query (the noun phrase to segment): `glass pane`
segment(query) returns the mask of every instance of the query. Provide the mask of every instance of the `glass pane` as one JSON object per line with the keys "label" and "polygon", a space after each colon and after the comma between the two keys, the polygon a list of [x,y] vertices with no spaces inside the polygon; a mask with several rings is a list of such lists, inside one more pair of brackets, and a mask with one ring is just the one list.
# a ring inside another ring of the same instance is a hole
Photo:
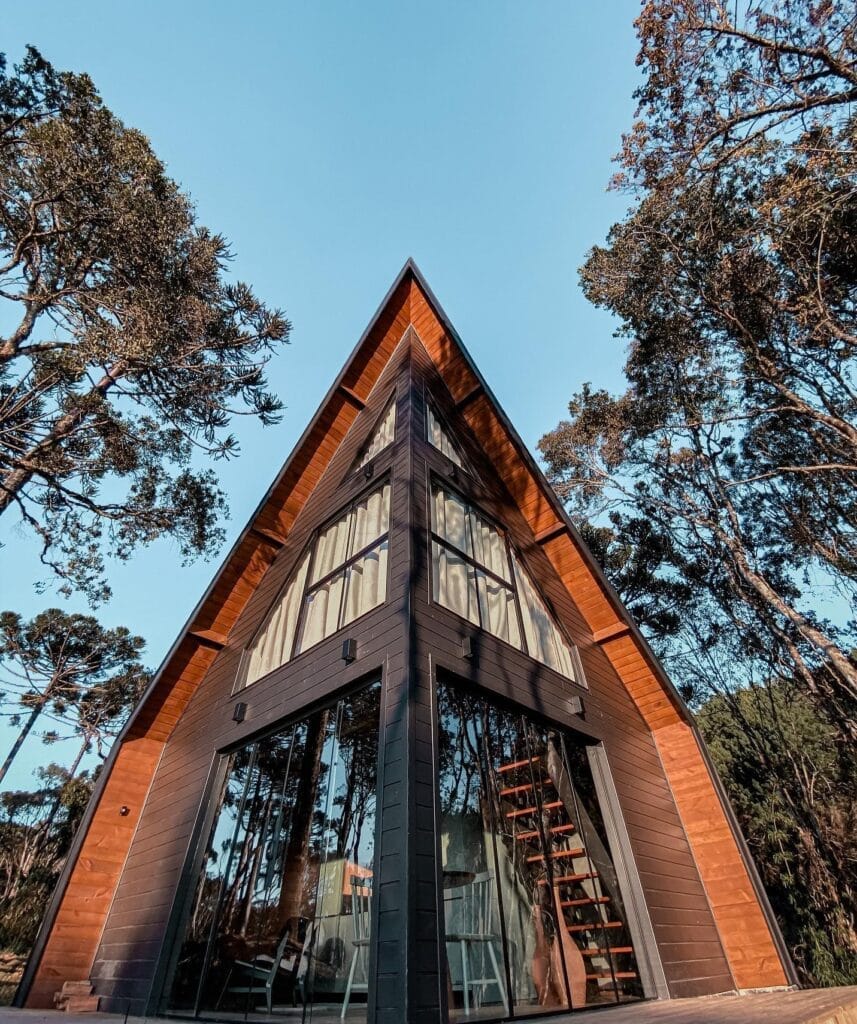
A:
{"label": "glass pane", "polygon": [[176,1011],[194,1009],[205,964],[208,945],[217,916],[234,841],[240,842],[247,821],[242,812],[242,803],[254,754],[252,747],[234,754],[229,760],[224,785],[219,797],[219,811],[212,828],[182,944],[176,962],[170,1005]]}
{"label": "glass pane", "polygon": [[291,656],[296,626],[302,600],[311,551],[308,551],[302,560],[293,578],[279,598],[278,603],[261,631],[257,636],[249,650],[248,663],[245,685],[250,684],[286,662]]}
{"label": "glass pane", "polygon": [[471,509],[470,514],[470,545],[467,551],[472,554],[475,561],[511,584],[511,579],[505,541],[503,535],[494,527]]}
{"label": "glass pane", "polygon": [[170,1010],[193,1010],[220,1017],[293,1015],[295,1003],[306,1007],[305,1021],[317,1007],[321,1018],[365,1019],[369,931],[374,847],[377,740],[380,684],[375,684],[234,755],[178,957],[169,1004]]}
{"label": "glass pane", "polygon": [[522,569],[517,560],[513,558],[516,579],[528,654],[570,679],[574,679],[575,675],[570,651],[561,633],[527,573]]}
{"label": "glass pane", "polygon": [[351,531],[353,514],[351,511],[320,534],[317,541],[310,584],[313,584],[333,571],[347,560],[349,552],[349,536]]}
{"label": "glass pane", "polygon": [[513,593],[509,588],[481,572],[477,572],[477,581],[479,605],[482,627],[498,637],[520,648],[521,644],[519,628]]}
{"label": "glass pane", "polygon": [[447,992],[451,1021],[481,1017],[495,1018],[506,1014],[506,984],[502,946],[497,872],[492,840],[492,817],[483,778],[482,727],[479,704],[446,688],[439,690],[439,772],[441,845],[445,940],[447,959]]}
{"label": "glass pane", "polygon": [[356,505],[353,514],[355,518],[354,534],[350,545],[349,558],[388,532],[389,526],[390,484],[386,484],[383,488],[368,495]]}
{"label": "glass pane", "polygon": [[474,623],[479,625],[479,613],[475,575],[475,571],[461,556],[433,541],[433,600]]}
{"label": "glass pane", "polygon": [[394,441],[395,431],[396,410],[394,400],[387,408],[374,433],[359,463],[361,467],[366,464],[380,452],[390,445]]}
{"label": "glass pane", "polygon": [[360,559],[350,565],[346,574],[346,592],[344,612],[341,625],[345,625],[385,601],[386,594],[388,543],[385,539],[378,547],[373,549]]}
{"label": "glass pane", "polygon": [[435,533],[462,552],[469,553],[467,520],[468,516],[468,506],[456,496],[438,487],[433,493],[432,512],[432,528]]}
{"label": "glass pane", "polygon": [[344,572],[336,576],[307,595],[305,605],[304,618],[298,643],[296,647],[296,654],[308,649],[338,629],[344,581]]}
{"label": "glass pane", "polygon": [[[585,745],[577,739],[495,706],[480,697],[441,684],[438,691],[441,822],[449,994],[454,1019],[499,1014],[508,977],[513,1007],[525,1013],[546,1012],[639,998],[642,992],[615,871],[608,849]],[[491,879],[493,903],[483,912],[480,927],[464,933],[455,902],[455,885],[463,889],[482,877]],[[496,951],[501,970],[495,975],[489,950]]]}
{"label": "glass pane", "polygon": [[431,406],[427,404],[427,437],[430,443],[444,454],[450,461],[463,468],[462,460],[456,448],[442,427]]}

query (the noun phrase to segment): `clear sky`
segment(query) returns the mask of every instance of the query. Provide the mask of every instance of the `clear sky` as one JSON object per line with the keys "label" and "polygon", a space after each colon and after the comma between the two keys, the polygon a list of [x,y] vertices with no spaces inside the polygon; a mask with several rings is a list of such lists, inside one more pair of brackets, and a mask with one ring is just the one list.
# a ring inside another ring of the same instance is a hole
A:
{"label": "clear sky", "polygon": [[[172,175],[195,198],[200,221],[227,236],[236,254],[233,270],[267,302],[284,307],[294,326],[291,345],[271,364],[270,379],[287,406],[281,425],[264,430],[245,420],[236,424],[243,456],[218,470],[231,505],[227,550],[301,433],[407,256],[414,257],[506,411],[530,447],[566,413],[568,399],[583,381],[619,388],[623,350],[608,316],[585,303],[576,279],[585,254],[624,213],[626,198],[605,191],[621,132],[631,124],[636,76],[633,0],[550,2],[321,3],[148,0],[137,4],[100,0],[38,2],[4,6],[0,47],[14,63],[30,41],[58,68],[89,72],[108,106],[127,123],[145,132]],[[125,625],[148,639],[147,662],[156,668],[215,571],[215,562],[182,568],[173,545],[162,541],[110,571],[114,599],[97,613],[105,625]],[[0,605],[28,616],[63,599],[33,589],[40,575],[36,547],[7,522],[0,527]],[[35,766],[61,754],[36,742],[25,749],[10,783],[25,786]],[[64,606],[85,611],[80,600]]]}

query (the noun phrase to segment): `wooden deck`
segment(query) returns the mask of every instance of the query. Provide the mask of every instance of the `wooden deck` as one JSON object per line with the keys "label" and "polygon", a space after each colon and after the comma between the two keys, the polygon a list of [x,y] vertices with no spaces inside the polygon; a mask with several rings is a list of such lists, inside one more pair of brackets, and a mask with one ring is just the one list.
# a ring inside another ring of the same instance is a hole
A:
{"label": "wooden deck", "polygon": [[[857,986],[826,989],[756,993],[740,996],[732,995],[640,1003],[542,1018],[552,1024],[857,1024]],[[74,1021],[78,1024],[110,1024],[126,1020],[122,1016],[110,1014],[83,1014],[69,1015],[54,1011],[0,1007],[0,1024],[59,1024],[63,1021]],[[144,1024],[156,1018],[128,1017],[127,1024]],[[300,1015],[291,1011],[283,1015],[283,1022],[300,1020]],[[337,1012],[329,1018],[338,1024],[339,1017]],[[316,1024],[322,1019],[315,1013],[312,1020]],[[251,1019],[260,1021],[272,1019],[260,1016]]]}

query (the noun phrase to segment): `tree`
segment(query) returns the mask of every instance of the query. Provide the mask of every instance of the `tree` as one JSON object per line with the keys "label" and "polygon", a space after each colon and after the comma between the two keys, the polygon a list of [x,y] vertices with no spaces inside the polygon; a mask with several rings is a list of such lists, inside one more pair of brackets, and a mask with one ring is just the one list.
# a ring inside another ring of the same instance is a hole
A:
{"label": "tree", "polygon": [[[0,948],[21,953],[28,952],[36,935],[43,913],[92,791],[93,779],[87,772],[73,779],[65,769],[53,764],[36,771],[36,778],[40,786],[34,791],[10,791],[0,794]],[[57,807],[50,826],[45,825],[45,809]]]}
{"label": "tree", "polygon": [[214,551],[223,537],[218,523],[227,506],[212,471],[193,468],[196,452],[220,459],[237,453],[236,440],[226,432],[234,414],[255,415],[266,425],[277,420],[281,404],[267,389],[264,365],[279,343],[287,341],[291,326],[281,313],[263,306],[246,284],[228,282],[225,271],[231,255],[226,240],[197,223],[191,201],[168,176],[142,133],[126,127],[105,107],[88,76],[57,71],[33,47],[11,72],[0,54],[0,293],[10,331],[0,337],[0,514],[14,509],[42,541],[42,560],[61,576],[64,590],[80,587],[94,602],[110,593],[104,580],[104,552],[126,559],[135,547],[167,534],[175,539],[185,559]]}
{"label": "tree", "polygon": [[611,510],[620,535],[632,519],[642,519],[673,545],[660,561],[664,578],[690,580],[706,594],[697,600],[698,646],[704,650],[727,631],[741,636],[749,658],[774,678],[796,678],[852,739],[857,739],[857,660],[852,656],[856,625],[843,614],[830,621],[816,611],[816,584],[830,581],[851,605],[857,596],[857,384],[854,379],[857,285],[857,118],[849,107],[857,81],[857,48],[853,8],[844,4],[750,3],[740,23],[719,2],[648,2],[638,22],[646,80],[638,94],[642,119],[625,139],[620,180],[637,202],[626,220],[612,229],[607,247],[593,249],[581,273],[587,297],[620,317],[620,335],[630,338],[626,393],[615,397],[586,387],[571,401],[571,417],[540,443],[555,480],[580,516],[594,519]]}
{"label": "tree", "polygon": [[[19,707],[11,716],[19,731],[0,769],[0,784],[41,716],[49,714],[52,719],[73,727],[75,734],[81,738],[81,746],[69,774],[74,776],[85,753],[94,745],[103,757],[105,741],[115,733],[139,698],[150,676],[139,659],[145,642],[124,628],[104,629],[93,616],[66,613],[59,609],[48,609],[25,623],[16,612],[0,613],[0,668],[6,697],[11,696]],[[58,738],[53,731],[48,738]]]}
{"label": "tree", "polygon": [[[614,186],[629,193],[633,207],[586,260],[580,279],[589,299],[618,317],[618,336],[629,340],[625,391],[615,396],[586,386],[570,401],[570,419],[543,438],[540,446],[553,479],[685,695],[701,708],[701,722],[757,851],[797,963],[811,980],[829,983],[857,977],[857,903],[848,830],[852,829],[857,723],[857,627],[852,612],[857,596],[857,387],[854,359],[857,332],[857,20],[852,3],[785,0],[647,0],[637,22],[642,72],[637,122],[624,139]],[[823,610],[819,594],[834,594]]]}
{"label": "tree", "polygon": [[805,978],[817,985],[855,984],[857,974],[857,763],[837,740],[836,726],[825,720],[800,690],[782,683],[772,687],[749,688],[706,699],[698,711],[698,721],[758,863],[774,907],[784,926],[785,937]]}

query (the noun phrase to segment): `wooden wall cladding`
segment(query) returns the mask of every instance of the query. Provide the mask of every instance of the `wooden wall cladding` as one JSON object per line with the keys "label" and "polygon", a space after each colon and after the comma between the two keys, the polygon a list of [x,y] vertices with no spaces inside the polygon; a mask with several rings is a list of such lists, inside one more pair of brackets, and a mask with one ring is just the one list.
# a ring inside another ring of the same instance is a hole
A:
{"label": "wooden wall cladding", "polygon": [[699,865],[710,902],[738,989],[765,988],[786,985],[788,981],[744,863],[710,778],[695,736],[688,723],[678,722],[655,730],[655,740],[696,860]]}

